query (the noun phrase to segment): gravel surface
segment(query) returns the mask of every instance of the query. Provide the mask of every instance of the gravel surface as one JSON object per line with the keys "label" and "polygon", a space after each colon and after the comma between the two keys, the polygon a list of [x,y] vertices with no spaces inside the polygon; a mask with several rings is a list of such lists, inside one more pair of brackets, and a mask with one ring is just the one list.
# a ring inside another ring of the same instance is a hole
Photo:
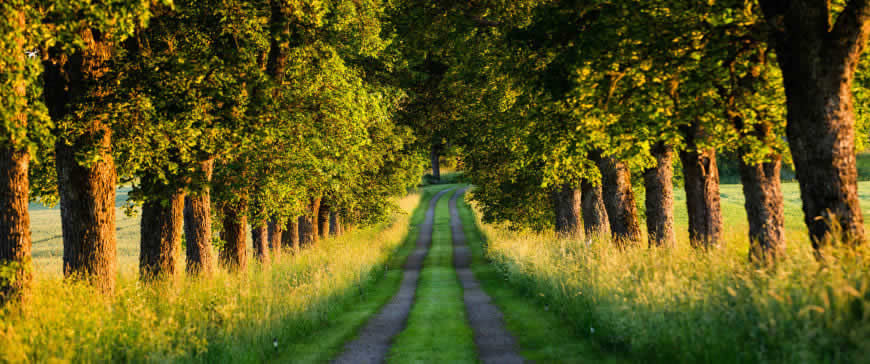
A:
{"label": "gravel surface", "polygon": [[404,266],[403,278],[398,292],[389,303],[384,306],[377,315],[371,318],[355,339],[346,344],[342,352],[332,363],[383,363],[389,351],[393,338],[405,328],[411,307],[414,301],[418,278],[432,241],[435,208],[438,201],[441,197],[452,189],[448,189],[438,193],[430,200],[424,221],[420,228],[415,250],[408,257]]}
{"label": "gravel surface", "polygon": [[499,309],[491,302],[491,298],[483,291],[470,268],[472,255],[466,241],[462,222],[457,211],[456,200],[465,193],[467,187],[455,193],[449,202],[453,243],[453,264],[464,290],[463,298],[469,323],[474,333],[474,338],[480,361],[485,364],[494,363],[502,364],[523,363],[523,359],[519,354],[515,339],[505,328],[503,321],[503,316]]}

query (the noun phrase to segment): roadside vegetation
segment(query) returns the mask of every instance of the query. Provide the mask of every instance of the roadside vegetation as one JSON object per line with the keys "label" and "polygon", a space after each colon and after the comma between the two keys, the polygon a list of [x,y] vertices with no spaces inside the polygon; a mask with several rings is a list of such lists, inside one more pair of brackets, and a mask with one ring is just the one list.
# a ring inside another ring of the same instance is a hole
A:
{"label": "roadside vegetation", "polygon": [[625,363],[630,362],[625,354],[617,351],[589,336],[571,320],[563,317],[563,312],[550,307],[549,300],[526,287],[520,287],[506,275],[502,265],[492,263],[486,255],[490,250],[480,226],[480,222],[469,203],[464,199],[459,199],[457,206],[469,246],[473,255],[472,270],[483,288],[504,315],[505,326],[517,340],[523,357],[538,363],[568,362],[573,363]]}
{"label": "roadside vegetation", "polygon": [[[133,273],[121,273],[116,294],[109,297],[101,295],[87,284],[61,281],[52,274],[37,274],[34,280],[34,290],[26,305],[6,305],[0,313],[0,362],[95,361],[151,361],[256,362],[284,358],[295,358],[319,361],[338,350],[367,316],[389,298],[397,287],[394,258],[398,249],[409,239],[412,247],[415,236],[409,225],[418,223],[423,218],[419,210],[411,217],[410,212],[418,206],[420,194],[412,194],[398,201],[402,209],[388,223],[354,231],[340,237],[327,239],[297,253],[277,254],[270,266],[255,265],[245,274],[218,272],[208,279],[184,276],[176,280],[143,285]],[[361,313],[348,308],[349,303],[360,303],[360,296],[377,301]],[[318,340],[308,340],[315,332]],[[279,344],[277,349],[272,345],[275,338]],[[405,248],[397,255],[408,254]],[[294,345],[301,341],[308,345]]]}
{"label": "roadside vegetation", "polygon": [[826,260],[818,260],[803,231],[797,229],[788,231],[788,257],[773,267],[762,267],[747,261],[745,254],[748,244],[741,232],[747,228],[740,215],[725,216],[730,231],[725,241],[727,248],[706,252],[692,249],[684,236],[673,249],[621,248],[609,243],[608,237],[589,237],[583,240],[561,238],[545,233],[510,231],[498,226],[480,223],[486,236],[486,255],[504,282],[558,315],[573,331],[575,337],[592,340],[612,352],[626,352],[629,357],[662,362],[833,362],[852,363],[865,361],[870,353],[870,268],[865,257],[870,253],[863,247],[857,250],[842,248],[825,250]]}

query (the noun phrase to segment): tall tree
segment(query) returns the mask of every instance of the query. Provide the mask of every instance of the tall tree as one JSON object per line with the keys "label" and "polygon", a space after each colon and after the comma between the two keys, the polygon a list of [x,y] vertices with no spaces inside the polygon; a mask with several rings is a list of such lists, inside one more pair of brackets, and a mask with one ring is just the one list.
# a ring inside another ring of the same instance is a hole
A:
{"label": "tall tree", "polygon": [[[864,242],[863,218],[858,199],[855,148],[855,120],[853,105],[852,85],[855,71],[870,34],[870,0],[849,0],[836,17],[830,1],[791,0],[787,1],[758,0],[768,25],[769,40],[776,52],[785,87],[787,110],[787,123],[786,130],[800,187],[805,219],[813,245],[817,248],[833,240],[851,244]],[[830,236],[833,223],[839,226],[840,236]]]}
{"label": "tall tree", "polygon": [[215,268],[215,260],[212,246],[211,201],[209,184],[211,179],[213,164],[213,160],[209,159],[199,164],[198,170],[200,174],[198,180],[202,181],[198,190],[194,190],[185,196],[184,209],[184,234],[186,242],[186,269],[189,274],[201,274],[205,276],[212,274]]}
{"label": "tall tree", "polygon": [[594,184],[588,181],[584,180],[581,185],[582,201],[582,207],[584,228],[587,235],[599,237],[610,237],[610,223],[604,203],[602,187],[600,183]]}
{"label": "tall tree", "polygon": [[570,185],[563,185],[557,187],[551,191],[551,197],[555,218],[554,224],[557,235],[565,237],[574,237],[582,240],[584,236],[584,230],[582,226],[581,195],[581,190]]}
{"label": "tall tree", "polygon": [[716,163],[716,150],[706,145],[707,136],[699,125],[691,125],[686,128],[687,143],[686,149],[680,152],[685,182],[686,201],[689,220],[689,231],[690,241],[693,246],[707,248],[718,245],[721,241],[723,225],[720,201],[718,167]]}
{"label": "tall tree", "polygon": [[612,237],[618,245],[636,243],[640,241],[641,233],[638,213],[630,178],[630,172],[626,164],[609,156],[597,155],[593,157],[601,170],[604,202],[609,220]]}
{"label": "tall tree", "polygon": [[646,192],[645,206],[646,210],[646,221],[649,246],[666,247],[673,247],[676,243],[674,220],[673,191],[673,151],[671,147],[663,142],[657,142],[652,147],[651,154],[656,159],[655,166],[645,170],[643,175]]}
{"label": "tall tree", "polygon": [[32,276],[30,219],[28,210],[29,194],[29,169],[31,161],[31,149],[36,143],[32,141],[29,129],[44,134],[47,124],[44,113],[39,107],[39,103],[34,104],[34,93],[38,92],[37,82],[41,69],[35,53],[28,56],[28,50],[35,51],[36,25],[40,23],[35,7],[22,1],[12,1],[0,4],[0,18],[5,19],[0,26],[0,110],[0,206],[0,306],[7,301],[25,297]]}
{"label": "tall tree", "polygon": [[115,191],[117,175],[112,149],[112,119],[106,101],[113,96],[114,86],[106,79],[111,69],[111,61],[122,43],[136,27],[143,27],[150,16],[151,1],[128,1],[95,4],[90,1],[75,0],[44,5],[44,22],[53,30],[44,59],[44,95],[49,114],[56,125],[55,155],[64,245],[64,272],[67,277],[85,279],[104,292],[112,292],[114,288],[116,264],[115,211]]}

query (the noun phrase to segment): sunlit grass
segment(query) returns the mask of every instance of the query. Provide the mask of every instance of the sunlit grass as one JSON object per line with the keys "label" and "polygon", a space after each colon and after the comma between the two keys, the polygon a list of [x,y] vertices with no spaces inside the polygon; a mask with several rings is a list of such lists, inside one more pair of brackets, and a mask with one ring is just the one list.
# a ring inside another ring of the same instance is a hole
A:
{"label": "sunlit grass", "polygon": [[[51,272],[37,272],[32,294],[25,307],[10,306],[0,311],[0,361],[7,362],[64,360],[76,362],[107,361],[159,361],[256,362],[294,355],[286,352],[295,340],[314,333],[326,325],[330,318],[343,311],[345,302],[360,295],[385,269],[390,257],[402,243],[409,226],[409,213],[401,213],[389,224],[357,231],[335,239],[326,239],[296,255],[280,254],[269,267],[254,265],[242,276],[220,272],[208,279],[181,278],[176,283],[161,283],[143,286],[132,272],[121,272],[114,297],[101,297],[88,287],[64,282]],[[418,203],[420,195],[411,195],[399,201],[403,211],[411,211]],[[272,345],[275,338],[279,344],[277,349]]]}
{"label": "sunlit grass", "polygon": [[560,313],[550,309],[546,303],[541,304],[534,295],[524,295],[510,284],[505,284],[505,278],[497,265],[487,264],[485,257],[485,241],[470,208],[464,199],[460,199],[457,204],[459,213],[473,258],[472,270],[482,287],[502,312],[506,327],[515,338],[523,357],[536,363],[617,363],[632,362],[621,355],[608,351],[597,342],[581,335],[577,336],[577,329],[560,317]]}
{"label": "sunlit grass", "polygon": [[[710,252],[697,252],[689,247],[684,234],[674,250],[638,248],[621,251],[602,239],[587,241],[558,240],[546,234],[508,232],[493,225],[482,225],[488,238],[487,255],[510,283],[545,302],[580,332],[620,351],[625,350],[644,360],[694,362],[867,362],[870,358],[870,262],[865,258],[870,252],[866,247],[857,252],[831,251],[825,264],[816,260],[800,221],[799,200],[794,201],[796,185],[785,185],[787,203],[788,257],[773,269],[762,270],[748,262],[745,216],[742,212],[742,195],[729,195],[739,191],[739,186],[723,187],[723,203],[726,225],[724,247]],[[677,218],[679,231],[685,231],[685,222],[678,201]]]}

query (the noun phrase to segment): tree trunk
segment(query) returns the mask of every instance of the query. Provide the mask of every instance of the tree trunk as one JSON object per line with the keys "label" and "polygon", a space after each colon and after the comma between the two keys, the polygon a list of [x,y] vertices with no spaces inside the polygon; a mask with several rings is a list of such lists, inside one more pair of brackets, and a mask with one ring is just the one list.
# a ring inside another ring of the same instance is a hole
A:
{"label": "tree trunk", "polygon": [[698,150],[697,140],[706,136],[698,127],[693,127],[684,131],[686,136],[686,150],[681,152],[680,156],[683,166],[690,240],[692,246],[698,248],[709,248],[720,244],[722,233],[722,222],[719,187],[719,177],[715,150],[710,148],[703,148]]}
{"label": "tree trunk", "polygon": [[270,251],[275,251],[279,250],[282,245],[283,238],[284,234],[285,225],[280,222],[277,218],[273,217],[269,222],[268,227],[268,238],[269,244],[268,244]]}
{"label": "tree trunk", "polygon": [[[142,207],[140,247],[140,279],[147,280],[162,278],[173,278],[177,276],[177,262],[179,255],[183,226],[184,191],[178,188],[165,199],[159,195],[146,201]],[[149,179],[143,176],[143,180]]]}
{"label": "tree trunk", "polygon": [[213,158],[200,162],[199,168],[204,182],[201,190],[186,197],[184,207],[184,230],[186,246],[187,272],[193,275],[199,274],[208,275],[212,274],[215,268],[214,259],[212,250],[210,189],[208,184],[211,180],[213,168]]}
{"label": "tree trunk", "polygon": [[434,142],[431,147],[430,154],[431,163],[432,167],[432,176],[435,181],[440,181],[440,163],[439,146]]}
{"label": "tree trunk", "polygon": [[318,240],[319,234],[318,220],[321,197],[311,198],[306,214],[299,218],[299,230],[300,246],[303,247],[313,244]]}
{"label": "tree trunk", "polygon": [[268,229],[264,223],[263,225],[252,227],[252,235],[253,245],[255,256],[257,260],[264,264],[268,263],[269,259],[269,252]]}
{"label": "tree trunk", "polygon": [[269,22],[270,34],[270,46],[267,60],[266,73],[271,76],[276,83],[280,85],[283,80],[290,48],[289,43],[292,38],[287,12],[289,10],[284,1],[278,0],[269,0],[271,13]]}
{"label": "tree trunk", "polygon": [[29,199],[29,185],[28,180],[29,154],[26,148],[22,148],[13,142],[8,142],[12,145],[0,147],[0,268],[12,268],[8,275],[0,276],[0,308],[5,302],[22,297],[26,292],[32,278],[31,255],[31,236],[28,207]]}
{"label": "tree trunk", "polygon": [[[801,193],[805,221],[814,247],[837,241],[853,245],[864,241],[863,218],[858,199],[854,131],[855,121],[853,108],[852,85],[854,74],[870,33],[870,4],[866,1],[849,1],[836,18],[836,24],[831,25],[832,13],[828,2],[760,0],[760,4],[768,23],[773,24],[769,33],[781,69],[785,87],[787,114],[787,134]],[[832,231],[832,224],[838,227]]]}
{"label": "tree trunk", "polygon": [[622,162],[609,157],[604,157],[599,154],[593,157],[598,166],[602,176],[602,190],[604,203],[609,219],[612,237],[618,245],[640,242],[641,232],[637,208],[631,186],[630,173],[627,166]]}
{"label": "tree trunk", "polygon": [[[814,248],[819,248],[820,244],[827,244],[832,223],[838,225],[841,235],[833,238],[846,243],[861,243],[864,238],[864,225],[857,192],[857,175],[854,138],[854,116],[851,86],[853,76],[839,74],[825,75],[815,79],[806,79],[810,71],[799,67],[793,71],[791,65],[782,68],[785,77],[788,115],[787,134],[795,165],[796,176],[799,182],[805,219]],[[802,57],[799,55],[788,55],[784,57]],[[781,64],[790,62],[780,60]],[[819,64],[823,69],[828,66]]]}
{"label": "tree trunk", "polygon": [[671,147],[662,142],[658,142],[651,149],[651,153],[656,159],[657,163],[655,167],[648,169],[644,172],[644,180],[646,191],[645,203],[646,209],[646,221],[648,234],[649,246],[672,247],[676,244],[674,225],[673,186],[673,152]]}
{"label": "tree trunk", "polygon": [[[780,179],[781,163],[781,155],[771,152],[767,157],[767,161],[759,163],[747,163],[748,145],[738,148],[739,168],[745,200],[745,205],[749,226],[750,249],[749,256],[752,261],[767,263],[772,263],[779,257],[784,256],[785,244],[784,210]],[[773,137],[770,124],[762,122],[751,126],[750,136],[763,142]],[[742,118],[734,117],[733,122],[735,129],[742,133],[746,132]]]}
{"label": "tree trunk", "polygon": [[588,236],[592,236],[605,237],[610,236],[610,223],[604,203],[601,184],[594,185],[586,180],[581,181],[582,211],[582,218],[584,223],[585,233]]}
{"label": "tree trunk", "polygon": [[115,188],[116,174],[114,162],[108,151],[102,154],[102,159],[90,166],[81,166],[75,158],[77,150],[83,149],[92,142],[86,139],[102,139],[98,144],[107,150],[111,147],[110,130],[101,122],[94,122],[90,131],[79,140],[84,141],[71,146],[60,140],[56,145],[56,158],[64,248],[63,260],[65,277],[76,279],[85,279],[103,292],[110,293],[114,290],[117,253],[115,231]]}
{"label": "tree trunk", "polygon": [[[97,115],[85,120],[76,116],[71,122],[75,124],[74,133],[61,128],[56,144],[56,161],[64,250],[63,260],[65,277],[72,279],[84,279],[105,293],[114,291],[116,267],[115,208],[115,190],[116,172],[111,150],[111,128]],[[78,97],[100,99],[107,96],[107,90],[98,86],[101,77],[108,71],[107,64],[112,55],[112,44],[95,31],[84,29],[81,33],[83,48],[70,55],[63,54],[61,45],[50,48],[48,58],[44,63],[44,94],[47,107],[52,120],[59,123],[77,108]],[[78,154],[85,151],[96,151],[96,157],[85,165],[80,165],[77,160]],[[92,100],[95,105],[100,105],[99,100]]]}
{"label": "tree trunk", "polygon": [[339,213],[335,212],[330,212],[330,235],[335,236],[339,236],[343,234],[341,223],[341,217]]}
{"label": "tree trunk", "polygon": [[220,259],[224,267],[231,271],[245,271],[247,267],[246,233],[247,227],[247,200],[243,198],[233,203],[228,203],[223,208],[223,227],[220,236],[224,242],[224,246],[220,253]]}
{"label": "tree trunk", "polygon": [[325,239],[329,237],[330,225],[330,211],[331,207],[327,198],[322,198],[321,203],[318,210],[318,219],[319,235],[321,239]]}
{"label": "tree trunk", "polygon": [[783,255],[785,250],[785,237],[783,199],[780,181],[781,159],[778,155],[772,161],[750,165],[745,162],[741,152],[739,166],[745,199],[745,207],[749,224],[750,250],[750,260],[762,262],[770,262]]}
{"label": "tree trunk", "polygon": [[286,227],[285,232],[282,237],[282,244],[285,249],[291,249],[297,252],[300,247],[300,233],[299,235],[300,227],[299,222],[302,217],[292,217],[288,219]]}
{"label": "tree trunk", "polygon": [[[28,175],[30,155],[26,147],[16,140],[12,133],[7,134],[8,139],[0,144],[0,269],[12,269],[0,277],[0,308],[4,303],[25,298],[32,279],[31,252],[31,236],[28,206],[29,198],[29,184]],[[0,74],[6,74],[13,88],[14,96],[26,105],[26,65],[25,53],[20,51],[14,62],[7,63],[5,67],[0,64]],[[27,117],[23,110],[18,110],[12,117],[16,120],[2,120],[6,127],[27,129]],[[26,19],[23,11],[17,11],[13,8],[11,14],[1,14],[9,16],[10,26],[20,29],[26,28]],[[22,33],[12,39],[7,39],[16,49],[24,49],[26,41]],[[13,104],[14,100],[2,100]]]}
{"label": "tree trunk", "polygon": [[561,237],[568,237],[580,239],[584,239],[582,225],[581,190],[565,183],[552,191],[551,190],[550,196],[555,218],[554,224],[556,234]]}

